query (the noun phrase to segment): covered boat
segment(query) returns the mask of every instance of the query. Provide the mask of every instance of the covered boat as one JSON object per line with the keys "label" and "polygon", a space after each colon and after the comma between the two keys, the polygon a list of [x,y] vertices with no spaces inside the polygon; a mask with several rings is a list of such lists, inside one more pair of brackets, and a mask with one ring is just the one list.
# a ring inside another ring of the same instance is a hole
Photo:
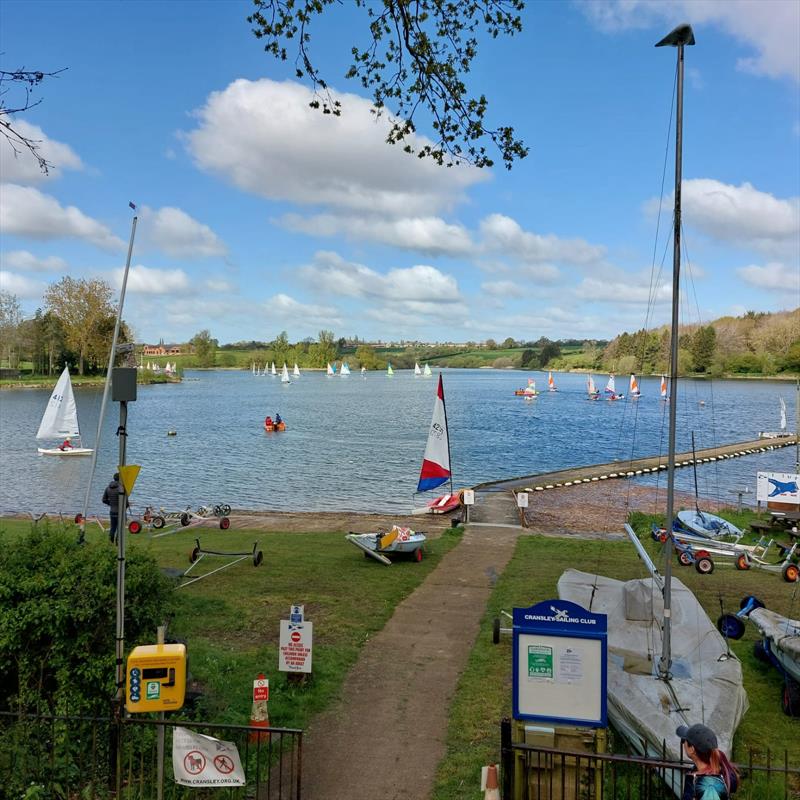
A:
{"label": "covered boat", "polygon": [[696,509],[692,510],[686,509],[677,513],[673,526],[676,531],[682,531],[699,536],[713,539],[725,536],[740,537],[744,534],[739,528],[721,517]]}

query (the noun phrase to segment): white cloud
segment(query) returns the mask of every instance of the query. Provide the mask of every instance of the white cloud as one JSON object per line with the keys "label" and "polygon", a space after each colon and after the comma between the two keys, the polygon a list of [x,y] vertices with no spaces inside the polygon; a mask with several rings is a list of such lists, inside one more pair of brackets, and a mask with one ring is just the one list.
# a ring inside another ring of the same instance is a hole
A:
{"label": "white cloud", "polygon": [[514,282],[507,280],[491,281],[482,283],[481,288],[483,292],[493,297],[497,297],[507,299],[512,299],[520,294],[520,285]]}
{"label": "white cloud", "polygon": [[773,262],[762,266],[752,265],[736,269],[737,273],[742,279],[746,283],[760,289],[777,292],[794,296],[793,305],[800,297],[800,272],[797,267],[791,267],[782,263]]}
{"label": "white cloud", "polygon": [[[208,97],[205,106],[195,112],[199,126],[183,136],[198,166],[216,174],[244,190],[274,200],[285,200],[304,205],[323,205],[334,209],[400,217],[431,215],[455,205],[469,186],[488,178],[490,174],[466,165],[444,170],[428,159],[419,159],[402,152],[402,148],[385,144],[390,122],[386,114],[376,120],[369,101],[352,94],[332,93],[342,104],[342,116],[324,115],[308,106],[314,95],[309,89],[291,81],[279,83],[266,79],[255,81],[240,79]],[[417,144],[425,140],[416,136]]]}
{"label": "white cloud", "polygon": [[343,325],[343,320],[339,311],[335,307],[301,303],[285,293],[280,293],[268,299],[263,305],[267,312],[269,318],[298,323],[302,322],[307,325],[335,327]]}
{"label": "white cloud", "polygon": [[209,278],[205,283],[207,288],[214,293],[230,293],[236,291],[236,286],[227,280],[220,278]]}
{"label": "white cloud", "polygon": [[737,60],[737,69],[774,78],[787,76],[800,82],[800,58],[798,54],[798,31],[800,27],[800,4],[792,0],[738,0],[734,2],[721,2],[717,0],[674,0],[668,3],[661,0],[585,0],[579,4],[586,16],[601,30],[611,33],[627,28],[649,28],[656,24],[678,25],[684,18],[690,19],[697,35],[701,35],[702,25],[717,26],[741,42],[755,49],[755,55]]}
{"label": "white cloud", "polygon": [[60,172],[65,169],[82,170],[84,166],[77,154],[67,145],[49,138],[39,127],[22,120],[14,120],[13,126],[19,134],[35,142],[40,156],[44,158],[53,165],[47,175],[40,169],[39,164],[28,148],[18,142],[12,134],[8,134],[19,151],[16,155],[10,143],[4,137],[0,142],[0,179],[4,182],[10,182],[26,184],[39,183],[59,176]]}
{"label": "white cloud", "polygon": [[28,272],[52,272],[63,271],[67,269],[67,262],[63,259],[57,256],[52,256],[40,258],[25,250],[5,252],[0,255],[0,265],[5,268]]}
{"label": "white cloud", "polygon": [[[780,199],[769,193],[763,192],[746,182],[739,186],[730,185],[711,179],[692,179],[683,182],[683,196],[684,222],[721,241],[742,244],[770,253],[789,253],[796,252],[800,235],[800,197]],[[647,203],[648,210],[653,211],[658,208],[658,199],[653,199]]]}
{"label": "white cloud", "polygon": [[671,298],[671,286],[665,282],[660,284],[653,290],[649,285],[631,280],[610,281],[591,278],[585,278],[575,290],[575,295],[580,299],[598,302],[607,302],[623,304],[633,304],[668,303]]}
{"label": "white cloud", "polygon": [[363,265],[346,261],[335,253],[322,251],[317,253],[312,264],[300,268],[300,274],[318,291],[353,297],[375,298],[400,302],[425,302],[434,301],[438,304],[459,302],[461,298],[457,282],[451,275],[447,275],[432,266],[422,265],[395,269],[383,274]]}
{"label": "white cloud", "polygon": [[44,240],[62,238],[78,238],[89,242],[105,250],[115,251],[124,248],[124,243],[109,230],[106,226],[86,215],[74,206],[62,207],[55,198],[32,187],[25,187],[13,184],[1,184],[0,189],[0,230],[6,235],[28,236],[34,239]]}
{"label": "white cloud", "polygon": [[540,235],[523,230],[518,222],[507,216],[495,213],[481,220],[480,229],[483,239],[483,247],[488,251],[501,253],[528,263],[541,263],[548,262],[565,263],[583,266],[595,263],[605,255],[605,247],[592,245],[581,239],[562,239],[554,235]]}
{"label": "white cloud", "polygon": [[44,282],[27,277],[29,276],[20,275],[4,270],[0,270],[0,290],[8,292],[22,299],[32,299],[41,300],[44,294],[46,286]]}
{"label": "white cloud", "polygon": [[173,207],[164,207],[154,210],[145,206],[141,211],[143,232],[147,242],[173,258],[186,258],[222,256],[227,252],[224,244],[210,228],[194,219],[181,209]]}
{"label": "white cloud", "polygon": [[[182,296],[194,292],[193,288],[188,276],[183,270],[177,269],[169,270],[150,268],[141,265],[131,266],[128,278],[127,291],[133,293],[141,293],[149,295],[173,295]],[[125,269],[118,269],[113,271],[113,278],[116,286],[120,288]]]}
{"label": "white cloud", "polygon": [[307,217],[296,214],[286,214],[277,220],[278,224],[290,230],[316,236],[332,236],[343,234],[352,239],[378,242],[399,248],[434,255],[465,255],[475,248],[469,233],[462,225],[448,223],[440,217],[431,216],[423,217],[382,218],[369,215],[352,216],[337,214],[323,214]]}

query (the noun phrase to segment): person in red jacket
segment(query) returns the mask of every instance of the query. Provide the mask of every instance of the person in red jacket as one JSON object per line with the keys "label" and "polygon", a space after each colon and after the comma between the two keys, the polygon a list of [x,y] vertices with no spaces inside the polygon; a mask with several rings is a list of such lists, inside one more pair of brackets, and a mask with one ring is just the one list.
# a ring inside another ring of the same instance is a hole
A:
{"label": "person in red jacket", "polygon": [[274,427],[274,424],[271,416],[268,415],[265,419],[264,423],[266,428],[269,428]]}
{"label": "person in red jacket", "polygon": [[64,441],[58,448],[62,451],[73,449],[73,446],[71,442],[71,437],[67,436]]}

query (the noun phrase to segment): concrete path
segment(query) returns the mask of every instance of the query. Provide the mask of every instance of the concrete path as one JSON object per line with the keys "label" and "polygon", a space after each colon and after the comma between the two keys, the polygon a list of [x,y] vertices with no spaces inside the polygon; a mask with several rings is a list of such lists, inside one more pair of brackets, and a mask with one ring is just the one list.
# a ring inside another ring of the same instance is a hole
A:
{"label": "concrete path", "polygon": [[480,495],[472,516],[485,523],[490,515],[505,524],[501,527],[467,525],[462,541],[446,555],[426,580],[399,606],[383,630],[369,641],[344,683],[339,702],[313,723],[304,741],[303,800],[428,800],[438,764],[444,755],[449,706],[475,640],[491,589],[512,555],[521,528],[509,526],[520,519],[510,492]]}

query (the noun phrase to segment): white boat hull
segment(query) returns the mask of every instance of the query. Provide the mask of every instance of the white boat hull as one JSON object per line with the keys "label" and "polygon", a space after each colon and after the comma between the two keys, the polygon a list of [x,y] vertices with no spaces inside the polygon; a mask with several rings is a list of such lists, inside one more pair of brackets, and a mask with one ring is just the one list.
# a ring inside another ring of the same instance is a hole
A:
{"label": "white boat hull", "polygon": [[45,455],[65,457],[80,456],[87,456],[93,454],[93,449],[87,448],[75,448],[64,450],[59,449],[61,448],[37,448],[40,455]]}
{"label": "white boat hull", "polygon": [[754,623],[761,633],[770,643],[770,649],[783,668],[796,682],[800,683],[800,621],[787,618],[764,608],[759,608],[750,612],[749,619]]}
{"label": "white boat hull", "polygon": [[[679,725],[702,722],[717,732],[720,748],[731,754],[734,733],[749,704],[742,683],[741,664],[735,656],[728,657],[726,644],[691,591],[676,578],[672,578],[672,679],[668,682],[656,678],[657,661],[662,649],[660,619],[663,614],[663,602],[660,589],[652,579],[642,579],[625,582],[568,569],[558,581],[559,597],[572,601],[594,612],[608,614],[608,712],[613,725],[629,742],[636,751],[677,761],[681,759],[680,742],[674,733]],[[670,784],[679,796],[680,786],[677,778]]]}

